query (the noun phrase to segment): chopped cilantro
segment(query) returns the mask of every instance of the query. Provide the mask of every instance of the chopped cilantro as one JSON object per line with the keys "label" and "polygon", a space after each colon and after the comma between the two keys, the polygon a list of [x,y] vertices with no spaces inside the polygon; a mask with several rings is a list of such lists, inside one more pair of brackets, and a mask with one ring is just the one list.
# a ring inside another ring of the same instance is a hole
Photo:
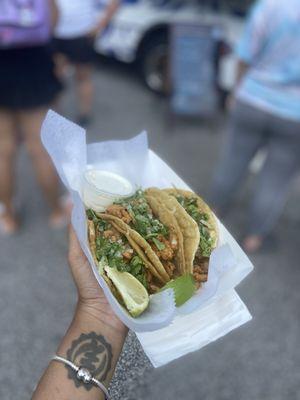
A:
{"label": "chopped cilantro", "polygon": [[147,288],[147,282],[146,277],[144,264],[140,257],[136,255],[136,256],[133,257],[130,262],[130,270],[129,272],[134,276]]}
{"label": "chopped cilantro", "polygon": [[95,213],[92,209],[88,209],[86,212],[88,219],[94,221],[92,222],[97,223],[99,219]]}
{"label": "chopped cilantro", "polygon": [[181,204],[190,216],[194,219],[198,226],[200,234],[200,240],[199,247],[201,251],[201,255],[205,257],[209,257],[211,255],[213,243],[208,227],[209,216],[205,213],[201,213],[198,208],[197,198],[191,197],[186,197],[179,195],[175,197],[180,204]]}
{"label": "chopped cilantro", "polygon": [[115,268],[121,272],[127,272],[131,274],[143,284],[147,289],[146,273],[144,264],[140,257],[136,255],[128,262],[124,261],[123,254],[126,250],[126,246],[123,241],[119,242],[114,242],[109,239],[103,236],[99,236],[96,240],[96,256],[99,261],[105,259],[110,268]]}
{"label": "chopped cilantro", "polygon": [[138,255],[134,255],[129,262],[124,259],[123,254],[129,249],[125,247],[128,241],[124,242],[125,237],[117,241],[112,241],[111,239],[107,238],[102,235],[103,232],[112,228],[112,226],[109,222],[98,217],[92,209],[88,209],[86,212],[88,219],[93,221],[95,225],[96,231],[98,234],[96,240],[96,256],[99,261],[104,260],[111,268],[115,268],[121,272],[128,272],[134,276],[137,279],[147,288],[147,284],[145,267],[143,261]]}
{"label": "chopped cilantro", "polygon": [[102,232],[111,228],[111,224],[109,222],[102,219],[99,219],[97,227],[100,232]]}
{"label": "chopped cilantro", "polygon": [[165,245],[157,240],[160,243],[157,245],[154,239],[161,235],[165,237],[167,236],[169,232],[167,227],[154,217],[151,209],[148,204],[144,194],[143,190],[139,189],[133,196],[115,202],[115,204],[119,204],[126,208],[132,219],[130,226],[134,229],[143,237],[147,240],[153,241],[159,249]]}
{"label": "chopped cilantro", "polygon": [[161,251],[165,249],[165,244],[160,241],[154,237],[152,239],[155,245],[159,251]]}
{"label": "chopped cilantro", "polygon": [[86,212],[88,219],[93,221],[95,226],[95,229],[102,232],[105,230],[110,229],[111,225],[109,222],[102,219],[97,216],[95,212],[91,209],[88,209]]}

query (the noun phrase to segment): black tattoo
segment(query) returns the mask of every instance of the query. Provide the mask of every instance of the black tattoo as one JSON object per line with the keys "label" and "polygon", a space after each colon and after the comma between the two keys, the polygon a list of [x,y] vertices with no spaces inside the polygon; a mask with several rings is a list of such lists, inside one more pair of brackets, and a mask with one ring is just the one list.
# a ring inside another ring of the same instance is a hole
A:
{"label": "black tattoo", "polygon": [[[77,366],[87,368],[91,373],[93,377],[103,382],[106,378],[108,373],[111,368],[112,354],[112,348],[102,335],[98,335],[94,332],[87,334],[81,334],[79,338],[73,341],[67,352],[67,358]],[[85,384],[76,378],[76,373],[67,366],[68,372],[68,378],[73,380],[76,387],[83,386],[86,390],[90,390],[94,386],[91,384]]]}

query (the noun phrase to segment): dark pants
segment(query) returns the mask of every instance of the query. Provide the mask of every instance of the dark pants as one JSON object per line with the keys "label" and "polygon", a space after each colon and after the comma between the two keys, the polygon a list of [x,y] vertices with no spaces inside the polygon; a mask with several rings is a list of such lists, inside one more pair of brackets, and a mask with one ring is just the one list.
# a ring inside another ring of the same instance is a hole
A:
{"label": "dark pants", "polygon": [[249,164],[259,149],[265,148],[267,152],[267,157],[263,167],[258,176],[252,200],[250,206],[248,230],[247,234],[267,235],[273,228],[281,214],[293,180],[300,169],[300,123],[278,117],[238,101],[230,117],[228,135],[221,159],[216,171],[211,190],[211,203],[219,211],[225,210],[230,204],[237,190],[242,183],[248,170]]}

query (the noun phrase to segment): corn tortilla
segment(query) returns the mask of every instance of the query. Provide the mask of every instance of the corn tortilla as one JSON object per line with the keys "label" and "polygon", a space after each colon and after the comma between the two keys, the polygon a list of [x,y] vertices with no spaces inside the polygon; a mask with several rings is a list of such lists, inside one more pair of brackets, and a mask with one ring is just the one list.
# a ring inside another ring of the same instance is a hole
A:
{"label": "corn tortilla", "polygon": [[140,234],[129,227],[130,226],[117,217],[107,214],[99,213],[95,213],[98,217],[111,222],[118,231],[125,235],[128,241],[131,245],[137,252],[144,262],[146,266],[155,277],[162,283],[167,283],[170,279],[157,256],[153,251],[151,247],[147,242]]}

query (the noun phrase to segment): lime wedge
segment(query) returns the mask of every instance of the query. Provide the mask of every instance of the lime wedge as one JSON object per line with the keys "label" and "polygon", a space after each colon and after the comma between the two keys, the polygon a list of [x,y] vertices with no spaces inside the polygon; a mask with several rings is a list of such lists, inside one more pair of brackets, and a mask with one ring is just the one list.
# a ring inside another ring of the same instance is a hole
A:
{"label": "lime wedge", "polygon": [[163,290],[171,288],[174,290],[175,300],[176,306],[178,307],[182,305],[186,302],[193,296],[196,291],[196,288],[194,279],[192,275],[191,274],[187,274],[177,278],[174,280],[172,280],[165,285],[161,290]]}
{"label": "lime wedge", "polygon": [[143,285],[132,275],[127,272],[120,272],[115,268],[110,268],[107,264],[104,268],[107,275],[113,283],[117,289],[125,304],[128,311],[133,317],[137,317],[148,307],[149,301],[149,296],[147,291]]}

